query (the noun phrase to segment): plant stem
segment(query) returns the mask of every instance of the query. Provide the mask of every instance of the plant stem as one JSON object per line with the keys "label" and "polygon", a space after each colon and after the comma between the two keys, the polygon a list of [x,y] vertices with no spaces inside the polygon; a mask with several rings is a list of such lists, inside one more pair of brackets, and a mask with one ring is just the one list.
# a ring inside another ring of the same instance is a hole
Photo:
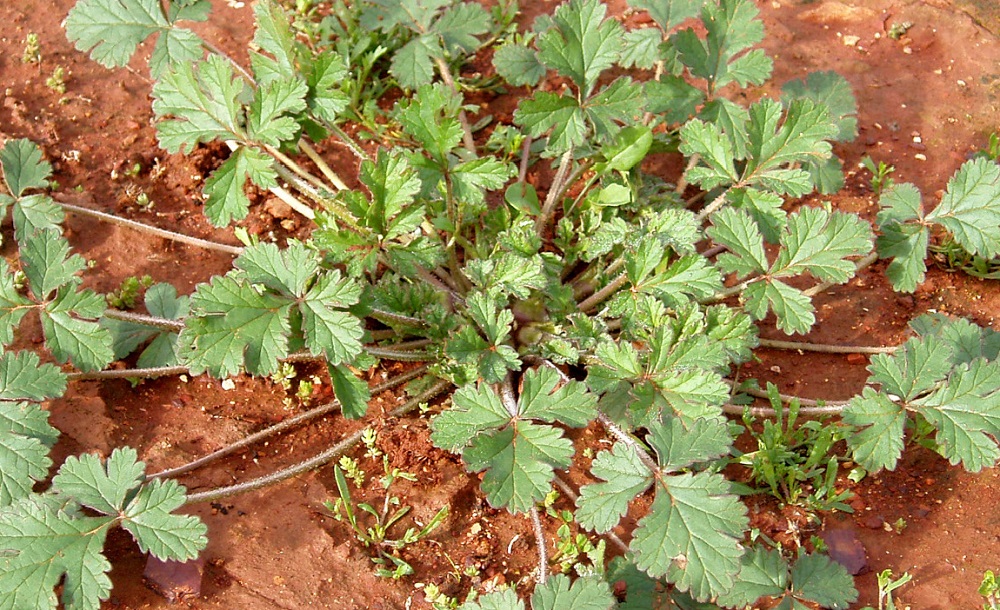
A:
{"label": "plant stem", "polygon": [[330,123],[325,123],[325,126],[338,137],[359,160],[371,160],[367,154],[353,138],[344,131],[338,125]]}
{"label": "plant stem", "polygon": [[386,320],[392,322],[414,326],[422,327],[427,324],[421,319],[380,309],[375,307],[370,307],[370,316],[378,320],[382,321]]}
{"label": "plant stem", "polygon": [[[465,148],[476,157],[477,153],[470,123],[464,109],[460,108],[458,118],[463,131],[463,144]],[[454,91],[458,91],[447,63],[440,57],[435,57],[435,61],[442,79],[446,85]]]}
{"label": "plant stem", "polygon": [[300,140],[299,145],[303,151],[315,164],[336,189],[341,190],[349,190],[347,186],[344,182],[332,169],[310,144],[304,140]]}
{"label": "plant stem", "polygon": [[887,346],[883,347],[875,346],[845,346],[776,340],[763,339],[759,339],[759,346],[767,348],[776,349],[797,350],[824,353],[841,354],[889,354],[895,352],[899,346]]}
{"label": "plant stem", "polygon": [[712,214],[720,208],[726,203],[726,197],[729,191],[735,187],[731,187],[726,189],[700,211],[696,215],[695,219],[697,223],[701,224]]}
{"label": "plant stem", "polygon": [[536,506],[531,506],[530,515],[534,530],[539,558],[539,584],[544,585],[548,577],[547,570],[547,551],[545,543],[544,533],[541,523],[538,510]]}
{"label": "plant stem", "polygon": [[[799,413],[803,415],[835,415],[841,413],[850,401],[821,401],[782,393],[778,396],[783,403],[797,401],[801,406]],[[764,416],[773,416],[777,412],[771,407],[756,407],[751,409],[752,414]],[[767,391],[750,388],[740,390],[751,396],[759,398],[769,399]],[[725,413],[738,415],[743,413],[743,406],[727,404],[722,408]],[[737,384],[733,381],[727,379],[722,380],[733,388]]]}
{"label": "plant stem", "polygon": [[620,428],[608,417],[603,413],[599,413],[597,419],[610,433],[620,441],[634,450],[642,462],[650,471],[655,476],[661,472],[658,463],[637,440]]}
{"label": "plant stem", "polygon": [[179,332],[184,329],[185,325],[183,320],[175,320],[143,314],[141,314],[109,308],[104,311],[103,317],[156,328],[173,332]]}
{"label": "plant stem", "polygon": [[530,136],[526,136],[522,145],[518,176],[518,183],[522,183],[526,182],[527,173],[530,161],[530,151],[533,140]]}
{"label": "plant stem", "polygon": [[608,298],[628,282],[627,272],[623,272],[602,288],[586,299],[578,304],[578,310],[581,312],[587,312]]}
{"label": "plant stem", "polygon": [[124,369],[86,372],[73,372],[66,375],[68,381],[134,378],[150,379],[167,376],[185,374],[190,370],[185,366],[167,366],[163,367],[158,367],[134,369]]}
{"label": "plant stem", "polygon": [[[275,435],[298,425],[326,414],[340,408],[340,402],[335,400],[287,419],[277,424],[264,429],[200,458],[181,466],[164,470],[147,476],[147,480],[174,477],[201,467],[211,462],[249,446],[265,438]],[[422,375],[427,372],[427,366],[421,366],[379,384],[370,389],[370,393],[374,395],[395,387]]]}
{"label": "plant stem", "polygon": [[399,350],[386,347],[370,346],[364,346],[364,350],[370,355],[382,359],[386,359],[398,361],[421,362],[425,362],[434,358],[429,352],[417,351]]}
{"label": "plant stem", "polygon": [[318,189],[327,189],[327,185],[314,175],[303,168],[295,161],[276,148],[268,145],[264,147],[268,153],[286,167],[303,179],[311,184]]}
{"label": "plant stem", "polygon": [[[282,470],[242,483],[187,495],[185,503],[208,502],[258,489],[281,482],[327,463],[349,450],[360,441],[364,430],[358,430],[335,445],[313,457]],[[390,417],[400,417],[417,409],[419,405],[432,399],[452,385],[449,381],[442,380],[418,396],[412,398],[389,414]]]}
{"label": "plant stem", "polygon": [[547,225],[554,210],[555,205],[562,193],[563,189],[563,184],[573,160],[573,154],[574,150],[572,146],[563,154],[560,161],[560,165],[551,184],[542,208],[541,212],[536,220],[535,227],[536,231],[540,234]]}
{"label": "plant stem", "polygon": [[686,178],[686,174],[697,165],[700,160],[700,154],[694,154],[690,158],[675,187],[675,195],[682,196],[688,185],[688,182]]}
{"label": "plant stem", "polygon": [[243,248],[239,246],[234,246],[210,241],[188,236],[110,214],[78,206],[67,202],[57,201],[60,206],[70,212],[80,215],[94,218],[114,224],[157,236],[166,239],[199,247],[210,250],[222,252],[237,256],[243,252]]}

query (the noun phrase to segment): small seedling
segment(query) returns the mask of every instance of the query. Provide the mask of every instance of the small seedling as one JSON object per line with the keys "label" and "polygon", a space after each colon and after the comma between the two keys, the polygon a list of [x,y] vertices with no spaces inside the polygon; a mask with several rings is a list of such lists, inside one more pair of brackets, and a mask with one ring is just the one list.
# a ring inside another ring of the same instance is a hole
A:
{"label": "small seedling", "polygon": [[872,177],[870,181],[870,186],[876,195],[880,195],[889,189],[894,185],[894,180],[890,177],[895,171],[894,166],[889,165],[883,161],[879,161],[877,166],[871,156],[864,156],[861,161],[862,167],[872,173]]}
{"label": "small seedling", "polygon": [[893,592],[906,584],[912,580],[912,576],[906,572],[899,578],[895,580],[892,579],[893,575],[891,569],[886,569],[879,573],[877,577],[878,585],[878,610],[897,610],[893,596]]}
{"label": "small seedling", "polygon": [[39,63],[41,60],[40,43],[37,33],[31,32],[27,34],[24,43],[24,47],[21,59],[22,63]]}
{"label": "small seedling", "polygon": [[[410,512],[411,506],[400,507],[400,499],[390,494],[389,489],[397,479],[415,481],[415,477],[398,469],[389,467],[387,457],[383,455],[383,467],[384,475],[380,480],[385,494],[380,511],[367,503],[353,501],[344,471],[338,466],[334,466],[334,474],[340,497],[336,502],[324,502],[325,507],[331,511],[337,520],[347,519],[358,541],[376,553],[371,559],[377,566],[376,572],[379,576],[398,579],[413,573],[413,567],[398,555],[402,549],[427,537],[444,521],[448,514],[448,506],[442,507],[427,524],[418,528],[410,527],[398,538],[391,537],[390,530]],[[372,525],[365,526],[360,520],[362,511],[372,517]],[[355,477],[355,485],[360,487]],[[355,470],[354,476],[360,474]]]}
{"label": "small seedling", "polygon": [[901,22],[896,22],[892,23],[888,30],[887,35],[894,40],[900,40],[905,35],[908,30],[912,28],[914,24],[908,21]]}
{"label": "small seedling", "polygon": [[126,278],[122,283],[118,289],[106,295],[106,300],[109,306],[116,309],[127,310],[135,309],[139,297],[142,291],[153,285],[154,281],[152,277],[144,274],[141,278],[133,276]]}
{"label": "small seedling", "polygon": [[900,517],[892,524],[892,530],[897,534],[901,534],[907,528],[908,524],[906,520],[902,517]]}
{"label": "small seedling", "polygon": [[61,94],[65,94],[67,89],[66,84],[66,80],[68,73],[63,66],[56,66],[51,75],[45,81],[46,86],[52,90]]}
{"label": "small seedling", "polygon": [[978,592],[978,593],[985,598],[985,603],[982,610],[1000,610],[1000,581],[997,580],[995,573],[991,570],[985,570]]}

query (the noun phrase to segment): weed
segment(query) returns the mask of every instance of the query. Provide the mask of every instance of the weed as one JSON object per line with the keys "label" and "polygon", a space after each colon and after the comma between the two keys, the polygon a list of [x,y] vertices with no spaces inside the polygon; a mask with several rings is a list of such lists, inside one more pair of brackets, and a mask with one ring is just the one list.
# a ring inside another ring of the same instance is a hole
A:
{"label": "weed", "polygon": [[986,602],[983,607],[983,610],[998,610],[1000,607],[1000,584],[992,570],[986,570],[977,593],[985,598]]}
{"label": "weed", "polygon": [[870,156],[864,156],[861,161],[861,166],[869,171],[872,175],[870,182],[871,187],[876,195],[880,195],[889,189],[894,185],[894,180],[890,177],[895,171],[894,167],[880,160],[877,165]]}
{"label": "weed", "polygon": [[37,33],[30,32],[25,36],[24,46],[21,58],[21,63],[41,63],[41,55],[40,42]]}
{"label": "weed", "polygon": [[[419,528],[409,527],[400,537],[392,538],[390,532],[411,510],[409,506],[401,507],[399,498],[390,494],[389,490],[394,482],[400,479],[415,481],[415,477],[398,469],[388,467],[388,457],[383,455],[383,466],[384,476],[379,480],[385,494],[380,510],[367,503],[354,503],[346,478],[353,478],[355,485],[360,488],[363,483],[364,473],[353,467],[353,472],[343,472],[339,466],[334,466],[334,474],[340,497],[336,502],[325,502],[326,506],[338,521],[345,519],[350,525],[358,541],[368,548],[372,548],[376,554],[370,559],[377,565],[376,572],[380,576],[397,579],[413,573],[413,568],[399,555],[403,549],[427,537],[448,517],[448,506],[442,507],[425,526],[418,524]],[[366,526],[361,522],[362,512],[371,516],[371,525]]]}
{"label": "weed", "polygon": [[135,276],[127,277],[122,283],[118,289],[106,295],[106,300],[109,306],[118,309],[130,310],[135,308],[141,292],[153,285],[154,282],[151,276],[145,275],[140,278]]}
{"label": "weed", "polygon": [[46,79],[45,83],[48,88],[60,94],[65,94],[67,90],[66,83],[66,78],[68,77],[68,73],[63,66],[56,66],[51,75]]}
{"label": "weed", "polygon": [[[912,576],[905,572],[900,578],[893,580],[891,569],[885,569],[877,575],[878,589],[878,610],[896,610],[896,606],[893,597],[893,592],[912,580]],[[875,610],[868,605],[863,610]]]}

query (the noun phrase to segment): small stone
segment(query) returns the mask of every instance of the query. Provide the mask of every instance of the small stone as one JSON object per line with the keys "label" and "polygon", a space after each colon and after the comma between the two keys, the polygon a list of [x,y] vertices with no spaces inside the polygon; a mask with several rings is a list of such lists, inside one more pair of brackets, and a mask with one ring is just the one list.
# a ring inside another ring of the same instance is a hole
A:
{"label": "small stone", "polygon": [[867,359],[864,354],[857,353],[853,353],[847,355],[846,359],[849,364],[855,365],[859,365],[867,363]]}
{"label": "small stone", "polygon": [[235,382],[231,378],[227,378],[221,382],[221,386],[223,390],[228,391],[234,390],[236,386]]}
{"label": "small stone", "polygon": [[842,39],[843,44],[847,46],[856,46],[860,41],[860,37],[855,35],[844,35]]}
{"label": "small stone", "polygon": [[839,563],[852,575],[858,575],[867,568],[867,555],[864,547],[854,531],[849,529],[839,528],[822,532],[820,536],[826,544],[830,558]]}
{"label": "small stone", "polygon": [[200,558],[185,562],[160,560],[149,554],[143,576],[145,584],[151,589],[172,603],[199,598],[201,591],[201,584],[204,565],[204,559]]}
{"label": "small stone", "polygon": [[925,155],[921,153],[918,153],[914,155],[914,159],[921,161],[926,161],[927,159],[926,155]]}

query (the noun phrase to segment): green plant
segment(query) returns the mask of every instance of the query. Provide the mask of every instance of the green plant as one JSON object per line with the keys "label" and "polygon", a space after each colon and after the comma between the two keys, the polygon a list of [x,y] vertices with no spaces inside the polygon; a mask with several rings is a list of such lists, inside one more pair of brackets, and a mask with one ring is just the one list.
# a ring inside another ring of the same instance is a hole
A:
{"label": "green plant", "polygon": [[140,278],[135,276],[131,276],[125,279],[118,289],[106,295],[106,299],[109,306],[118,309],[135,309],[140,291],[147,289],[153,284],[153,279],[150,275],[145,275]]}
{"label": "green plant", "polygon": [[[912,576],[905,572],[900,578],[893,580],[891,569],[885,569],[877,575],[878,589],[878,610],[896,610],[896,606],[892,595],[894,591],[912,580]],[[875,610],[867,605],[863,610]]]}
{"label": "green plant", "polygon": [[[569,0],[524,33],[509,32],[517,7],[503,2],[493,11],[460,1],[374,0],[337,4],[315,30],[298,25],[311,14],[305,4],[294,18],[271,0],[255,3],[256,30],[248,68],[235,63],[182,24],[208,18],[209,2],[140,0],[79,0],[65,21],[69,39],[105,66],[124,66],[145,39],[156,34],[149,63],[159,145],[170,153],[189,153],[202,144],[221,141],[232,152],[204,181],[204,214],[216,227],[238,222],[249,214],[248,184],[271,191],[316,226],[307,240],[261,244],[242,229],[240,248],[161,231],[158,235],[235,255],[234,268],[181,297],[166,284],[146,291],[147,316],[107,308],[104,296],[79,288],[85,264],[59,232],[64,210],[151,232],[148,226],[51,200],[44,193],[50,171],[37,147],[25,141],[9,141],[0,154],[8,193],[0,202],[11,209],[24,287],[18,288],[8,263],[0,261],[0,339],[9,346],[28,309],[37,311],[50,358],[75,368],[72,379],[173,374],[280,376],[289,361],[323,361],[337,398],[182,467],[146,476],[151,486],[336,408],[351,419],[365,416],[372,393],[410,381],[411,398],[388,416],[429,410],[432,443],[459,455],[492,506],[530,515],[538,548],[537,584],[527,599],[538,610],[571,600],[598,609],[616,602],[608,582],[627,582],[625,604],[650,608],[655,595],[678,607],[747,606],[766,595],[793,609],[809,602],[841,610],[857,598],[847,571],[821,554],[786,555],[749,536],[747,510],[721,470],[733,447],[734,392],[770,399],[754,416],[840,414],[849,457],[868,473],[897,465],[908,425],[946,458],[975,472],[1000,458],[1000,344],[994,331],[938,315],[912,320],[912,337],[899,347],[824,346],[759,338],[758,326],[771,318],[785,334],[805,334],[816,324],[812,297],[885,257],[893,287],[912,292],[923,279],[931,226],[948,233],[970,253],[993,258],[1000,249],[1000,166],[985,158],[966,162],[927,214],[915,186],[882,182],[876,225],[828,206],[785,206],[808,192],[836,192],[844,178],[831,144],[857,136],[856,103],[845,79],[827,71],[784,85],[781,98],[745,103],[740,89],[769,81],[773,63],[756,45],[765,35],[751,0],[630,2],[650,17],[649,26],[626,30],[598,0]],[[736,382],[735,373],[757,347],[873,353],[866,385],[847,403],[805,401]],[[808,443],[830,443],[825,427],[795,426],[771,423],[759,471],[769,487],[800,502],[809,480],[818,506],[835,504],[836,462]],[[0,502],[0,524],[24,528],[43,495],[32,490],[48,469],[45,435],[27,423],[45,419],[36,403],[22,403],[2,424],[4,489],[18,489],[19,499]],[[555,483],[565,490],[576,526],[602,536],[623,555],[585,576],[551,575],[540,506]],[[346,477],[364,480],[356,460],[334,468],[343,513],[360,541],[372,547],[384,573],[401,576],[407,569],[393,550],[430,530],[389,538],[404,509],[394,506],[387,488],[400,473],[385,469],[383,508],[352,502]],[[508,85],[533,88],[504,125],[484,116],[474,124],[459,67],[480,49],[494,46],[494,69]],[[252,480],[186,496],[189,503],[255,490],[339,458],[365,438],[360,430],[295,466]],[[48,596],[56,582],[21,581],[16,568],[31,554],[1,535],[0,595]],[[567,428],[600,430],[612,444],[594,455],[579,491],[563,484],[559,470],[583,466]],[[310,143],[329,136],[342,142],[359,160],[358,189],[350,189]],[[357,375],[383,360],[427,363],[372,389]],[[663,151],[683,158],[683,173],[655,176],[644,170],[644,158]],[[464,604],[466,609],[523,607],[510,588]],[[626,544],[614,530],[640,494],[648,501]],[[142,347],[138,369],[103,370]],[[346,123],[360,123],[374,140],[367,147],[350,137]],[[53,527],[68,527],[79,514],[54,511]],[[85,599],[92,608],[108,590],[93,587]],[[107,564],[87,555],[81,567],[103,571]],[[537,86],[551,76],[566,84],[556,91]],[[635,68],[652,68],[655,78],[640,83]],[[428,403],[447,390],[451,395],[441,406]]]}
{"label": "green plant", "polygon": [[56,66],[51,75],[46,79],[45,84],[47,87],[61,94],[66,94],[66,84],[67,70],[62,66]]}
{"label": "green plant", "polygon": [[22,52],[21,63],[40,63],[41,59],[40,43],[37,33],[29,32],[25,37],[23,53]]}
{"label": "green plant", "polygon": [[983,607],[983,610],[997,610],[1000,606],[1000,586],[993,571],[987,569],[984,573],[978,592],[978,593],[985,598],[986,602]]}
{"label": "green plant", "polygon": [[757,450],[740,455],[735,461],[750,468],[753,482],[758,485],[765,485],[772,495],[787,504],[797,504],[813,511],[838,510],[848,512],[854,511],[845,501],[851,497],[850,491],[836,491],[838,459],[831,455],[834,444],[842,439],[842,430],[822,418],[799,423],[798,417],[801,406],[797,400],[791,401],[785,410],[776,387],[768,384],[767,392],[775,414],[774,418],[763,421],[761,432],[756,432],[754,417],[746,409],[743,419],[746,428],[757,443]]}
{"label": "green plant", "polygon": [[[398,538],[390,538],[390,530],[410,512],[410,506],[401,507],[399,498],[390,494],[389,489],[397,479],[416,481],[415,476],[389,467],[387,456],[382,456],[384,476],[379,480],[385,494],[381,509],[377,509],[367,503],[354,503],[346,478],[351,477],[358,488],[364,483],[364,472],[358,470],[356,465],[349,462],[347,477],[339,466],[334,466],[334,474],[340,497],[336,502],[325,502],[326,506],[338,521],[344,519],[349,523],[358,541],[366,547],[373,547],[376,554],[371,560],[380,567],[375,570],[380,576],[398,579],[413,573],[413,568],[399,555],[404,548],[426,538],[448,517],[448,507],[444,506],[424,525],[419,528],[409,528]],[[369,527],[361,524],[359,510],[372,516],[373,522]]]}
{"label": "green plant", "polygon": [[877,167],[874,161],[870,156],[864,156],[861,161],[862,167],[870,172],[872,176],[870,183],[872,189],[876,195],[880,195],[885,191],[893,187],[895,183],[891,176],[895,172],[895,168],[879,160]]}

